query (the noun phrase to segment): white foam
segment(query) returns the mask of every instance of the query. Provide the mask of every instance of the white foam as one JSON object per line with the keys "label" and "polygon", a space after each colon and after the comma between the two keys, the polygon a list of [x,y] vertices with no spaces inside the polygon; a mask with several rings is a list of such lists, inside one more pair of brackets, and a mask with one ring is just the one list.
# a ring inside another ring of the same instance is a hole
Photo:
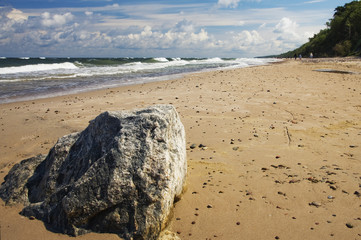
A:
{"label": "white foam", "polygon": [[68,62],[64,62],[66,63],[43,64],[27,65],[14,67],[10,67],[0,68],[0,75],[3,74],[15,74],[19,73],[36,72],[53,70],[66,69],[78,69],[78,67],[72,63]]}
{"label": "white foam", "polygon": [[159,58],[152,58],[156,61],[161,62],[168,62],[168,59],[167,59],[163,57]]}
{"label": "white foam", "polygon": [[[8,101],[16,101],[21,97],[23,93],[27,93],[28,89],[33,92],[27,97],[34,98],[60,94],[68,94],[72,92],[87,91],[91,89],[98,89],[113,86],[127,85],[162,80],[177,78],[184,74],[196,71],[201,72],[224,69],[240,68],[271,63],[280,60],[272,59],[259,59],[249,58],[227,59],[216,58],[202,59],[160,58],[153,58],[151,62],[148,58],[144,58],[144,61],[134,62],[123,64],[120,60],[118,66],[115,62],[109,65],[93,64],[81,61],[72,63],[70,62],[59,63],[37,64],[0,68],[0,82],[4,84],[8,82],[13,84],[21,94],[19,96],[15,91],[8,93],[6,91],[0,95],[0,103]],[[46,85],[48,80],[50,80],[50,84]],[[22,82],[27,82],[23,87]],[[25,61],[19,60],[23,64]]]}
{"label": "white foam", "polygon": [[216,58],[211,58],[204,60],[207,62],[213,63],[224,62],[224,60],[218,57],[214,57]]}

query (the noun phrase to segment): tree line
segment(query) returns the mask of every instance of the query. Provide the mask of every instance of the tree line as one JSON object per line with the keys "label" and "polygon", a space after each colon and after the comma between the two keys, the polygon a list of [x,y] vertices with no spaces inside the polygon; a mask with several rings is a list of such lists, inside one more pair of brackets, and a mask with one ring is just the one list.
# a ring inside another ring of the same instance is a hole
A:
{"label": "tree line", "polygon": [[309,41],[300,47],[292,51],[278,55],[277,57],[291,57],[300,55],[307,56],[311,53],[316,57],[334,57],[357,56],[361,56],[361,1],[353,1],[342,6],[337,7],[333,16],[326,24],[327,28],[322,30],[311,38],[309,38]]}

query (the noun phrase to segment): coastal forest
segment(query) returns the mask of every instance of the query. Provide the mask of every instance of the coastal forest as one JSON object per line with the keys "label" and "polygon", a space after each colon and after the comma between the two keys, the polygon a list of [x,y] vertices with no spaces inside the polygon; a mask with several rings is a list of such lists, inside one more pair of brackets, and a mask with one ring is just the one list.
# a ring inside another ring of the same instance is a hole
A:
{"label": "coastal forest", "polygon": [[311,52],[316,57],[336,57],[357,56],[361,56],[361,1],[353,1],[342,6],[337,7],[333,16],[326,24],[327,28],[322,30],[311,38],[309,38],[309,41],[295,50],[276,56],[285,58],[290,57],[297,56],[300,54],[303,56],[308,56]]}

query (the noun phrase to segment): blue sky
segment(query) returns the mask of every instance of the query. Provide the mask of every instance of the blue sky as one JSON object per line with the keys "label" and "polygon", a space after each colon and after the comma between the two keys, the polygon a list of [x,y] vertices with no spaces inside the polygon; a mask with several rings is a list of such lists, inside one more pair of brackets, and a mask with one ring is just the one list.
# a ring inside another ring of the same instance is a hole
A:
{"label": "blue sky", "polygon": [[133,0],[128,1],[118,0],[6,0],[0,2],[0,56],[13,57],[130,57],[251,57],[282,53],[300,46],[316,33],[325,28],[325,23],[333,16],[334,10],[337,6],[341,6],[351,1],[333,0],[198,0],[157,1]]}

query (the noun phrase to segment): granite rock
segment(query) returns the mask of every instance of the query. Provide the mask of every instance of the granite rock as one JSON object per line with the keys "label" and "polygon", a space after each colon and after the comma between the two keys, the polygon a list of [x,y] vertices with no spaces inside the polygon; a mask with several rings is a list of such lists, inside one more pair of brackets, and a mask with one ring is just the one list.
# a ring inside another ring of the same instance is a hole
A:
{"label": "granite rock", "polygon": [[8,204],[18,202],[26,205],[21,214],[43,220],[49,229],[75,236],[92,231],[103,233],[115,233],[126,239],[157,239],[160,233],[166,226],[172,211],[174,201],[181,196],[185,182],[187,167],[186,156],[185,133],[184,128],[174,107],[170,105],[158,105],[144,109],[132,111],[106,112],[95,118],[84,131],[61,137],[46,157],[40,156],[23,161],[15,166],[9,173],[0,189],[0,197]]}

